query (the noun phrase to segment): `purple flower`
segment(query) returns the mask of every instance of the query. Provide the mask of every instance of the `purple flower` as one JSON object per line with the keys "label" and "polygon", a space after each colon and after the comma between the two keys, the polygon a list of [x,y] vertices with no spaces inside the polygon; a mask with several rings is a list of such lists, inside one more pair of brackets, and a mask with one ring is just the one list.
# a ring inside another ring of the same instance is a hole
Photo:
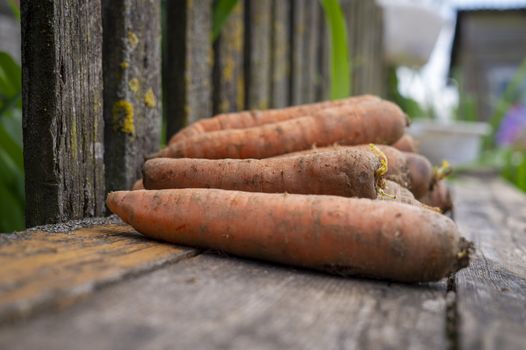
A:
{"label": "purple flower", "polygon": [[526,106],[524,105],[518,104],[511,107],[506,114],[501,123],[498,131],[496,135],[496,141],[499,146],[509,146],[513,145],[517,146],[521,145],[526,147]]}

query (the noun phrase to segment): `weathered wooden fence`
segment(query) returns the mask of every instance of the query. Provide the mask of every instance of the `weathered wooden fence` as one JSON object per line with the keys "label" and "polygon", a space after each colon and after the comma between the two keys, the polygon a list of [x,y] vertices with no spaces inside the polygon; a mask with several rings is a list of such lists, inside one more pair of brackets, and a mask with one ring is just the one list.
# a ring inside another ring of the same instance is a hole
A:
{"label": "weathered wooden fence", "polygon": [[[330,44],[321,6],[317,0],[240,0],[218,39],[213,43],[211,35],[213,0],[167,0],[164,10],[165,26],[161,29],[161,0],[30,0],[22,2],[23,118],[27,205],[26,222],[30,226],[104,214],[104,198],[108,191],[128,188],[139,175],[144,156],[160,147],[161,111],[165,113],[167,134],[171,135],[187,123],[219,113],[244,109],[269,108],[316,101],[328,98],[329,86],[328,65]],[[373,0],[341,0],[348,23],[348,32],[353,74],[353,93],[383,93],[382,12]]]}

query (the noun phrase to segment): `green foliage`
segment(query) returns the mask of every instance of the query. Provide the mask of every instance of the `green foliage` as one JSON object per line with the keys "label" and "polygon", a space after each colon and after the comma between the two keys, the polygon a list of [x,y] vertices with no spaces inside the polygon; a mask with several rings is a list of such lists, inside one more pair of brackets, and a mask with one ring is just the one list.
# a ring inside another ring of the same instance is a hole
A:
{"label": "green foliage", "polygon": [[399,91],[399,80],[396,71],[396,67],[392,66],[388,68],[388,94],[387,98],[397,104],[412,120],[428,116],[428,113],[424,107],[420,105],[417,101],[411,98],[401,95]]}
{"label": "green foliage", "polygon": [[351,84],[352,80],[350,67],[351,65],[348,50],[347,27],[344,15],[338,0],[320,0],[324,11],[326,21],[329,29],[330,45],[330,79],[331,77],[330,95],[332,99],[344,98],[351,94]]}
{"label": "green foliage", "polygon": [[17,4],[14,0],[7,0],[7,3],[16,19],[19,21],[20,21],[20,10]]}
{"label": "green foliage", "polygon": [[6,53],[0,51],[0,199],[0,232],[7,232],[24,228],[24,209],[25,205],[24,186],[24,173],[22,148],[21,113],[21,67]]}
{"label": "green foliage", "polygon": [[237,4],[239,0],[217,0],[214,4],[212,18],[212,38],[214,42],[219,36],[221,32],[222,28],[224,24],[227,20],[234,8]]}
{"label": "green foliage", "polygon": [[453,112],[453,116],[456,120],[473,121],[473,122],[478,120],[477,100],[475,96],[471,94],[466,91],[462,77],[458,71],[455,71],[453,75],[454,75],[454,80],[457,84],[458,92],[458,105],[454,108]]}

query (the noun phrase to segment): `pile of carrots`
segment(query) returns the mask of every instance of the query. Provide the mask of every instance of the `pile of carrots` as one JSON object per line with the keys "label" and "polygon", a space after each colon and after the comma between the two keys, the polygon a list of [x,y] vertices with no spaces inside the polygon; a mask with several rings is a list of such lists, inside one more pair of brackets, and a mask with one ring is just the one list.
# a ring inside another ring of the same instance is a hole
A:
{"label": "pile of carrots", "polygon": [[406,282],[436,281],[468,265],[472,244],[461,237],[454,222],[443,214],[452,208],[451,199],[443,177],[448,173],[448,166],[435,170],[426,158],[417,154],[414,140],[406,134],[407,116],[394,104],[374,96],[365,95],[340,100],[261,111],[247,111],[220,115],[193,123],[173,136],[168,146],[148,159],[143,166],[143,179],[138,181],[131,191],[119,191],[108,194],[107,204],[111,211],[146,236],[179,244],[217,250],[237,255],[321,270],[342,275],[352,275]]}

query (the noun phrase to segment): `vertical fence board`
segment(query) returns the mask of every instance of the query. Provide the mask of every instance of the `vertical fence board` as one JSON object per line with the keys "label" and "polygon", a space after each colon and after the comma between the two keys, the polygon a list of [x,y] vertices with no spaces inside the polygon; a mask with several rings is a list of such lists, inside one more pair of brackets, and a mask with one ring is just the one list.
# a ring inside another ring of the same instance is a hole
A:
{"label": "vertical fence board", "polygon": [[272,7],[272,23],[271,46],[271,65],[272,69],[271,92],[271,107],[276,108],[286,107],[289,103],[289,89],[290,61],[289,57],[290,45],[289,41],[290,35],[289,31],[290,11],[290,0],[273,0]]}
{"label": "vertical fence board", "polygon": [[290,104],[295,105],[302,103],[303,100],[302,89],[304,82],[305,62],[303,54],[303,37],[305,29],[305,22],[306,2],[307,0],[292,0],[291,21],[291,32],[290,45],[292,49],[291,56],[290,99]]}
{"label": "vertical fence board", "polygon": [[319,75],[319,83],[317,84],[316,99],[319,100],[326,100],[330,98],[330,60],[329,29],[327,25],[326,20],[322,13],[320,20],[320,26],[319,43],[318,47],[319,53],[318,61],[319,69],[318,67]]}
{"label": "vertical fence board", "polygon": [[348,33],[348,37],[352,75],[352,94],[372,93],[379,94],[383,93],[384,81],[383,44],[383,21],[381,8],[374,1],[364,0],[343,0],[342,5],[347,22]]}
{"label": "vertical fence board", "polygon": [[259,0],[257,1],[245,0],[245,53],[246,62],[245,60],[246,102],[246,108],[253,109],[264,109],[269,107],[270,97],[270,66],[271,56],[270,51],[271,19],[271,10],[272,0]]}
{"label": "vertical fence board", "polygon": [[22,1],[23,112],[24,154],[26,174],[26,224],[31,226],[102,214],[104,205],[103,121],[102,114],[102,25],[100,0],[75,1],[71,0]]}
{"label": "vertical fence board", "polygon": [[213,76],[214,88],[213,95],[214,104],[213,108],[214,114],[241,110],[244,108],[245,90],[243,71],[244,67],[244,5],[242,1],[238,2],[224,25],[221,33],[214,46],[214,67]]}
{"label": "vertical fence board", "polygon": [[319,77],[318,64],[320,52],[318,47],[320,38],[319,26],[321,11],[319,1],[306,0],[305,7],[304,27],[302,41],[302,55],[304,62],[303,80],[301,87],[301,103],[308,103],[316,101],[316,92],[319,81]]}
{"label": "vertical fence board", "polygon": [[157,150],[160,142],[160,95],[161,52],[160,43],[160,2],[156,0],[103,0],[104,45],[103,50],[104,96],[106,191],[129,189],[135,180],[140,177],[144,156]]}
{"label": "vertical fence board", "polygon": [[186,124],[211,115],[212,111],[212,95],[211,91],[212,69],[211,18],[212,0],[207,0],[167,0],[166,5],[166,44],[163,61],[163,103],[167,121],[167,132],[169,137]]}

